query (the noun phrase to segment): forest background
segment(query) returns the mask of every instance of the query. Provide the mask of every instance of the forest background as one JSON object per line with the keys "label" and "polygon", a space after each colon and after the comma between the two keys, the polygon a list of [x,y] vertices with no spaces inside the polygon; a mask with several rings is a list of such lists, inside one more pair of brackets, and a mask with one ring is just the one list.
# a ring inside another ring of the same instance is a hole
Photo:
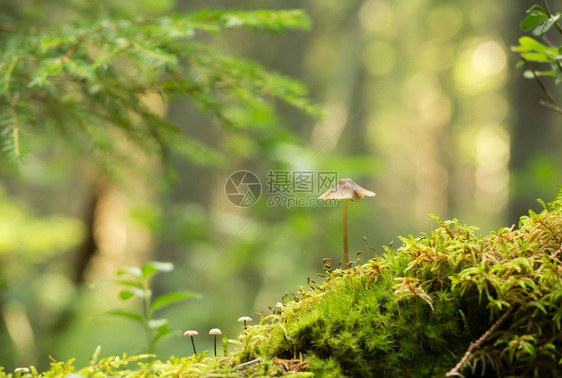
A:
{"label": "forest background", "polygon": [[[516,222],[529,208],[540,209],[535,199],[552,200],[562,180],[561,116],[537,103],[544,96],[536,82],[522,78],[517,55],[509,51],[522,34],[517,27],[532,1],[491,2],[403,1],[249,1],[239,4],[223,1],[198,2],[145,0],[138,2],[69,0],[50,2],[6,0],[0,6],[0,43],[3,47],[17,30],[38,30],[68,23],[89,23],[105,18],[153,17],[209,9],[303,9],[311,20],[310,30],[291,30],[279,33],[234,29],[203,37],[203,41],[229,55],[253,60],[271,70],[303,82],[310,90],[309,98],[325,112],[320,120],[283,103],[236,115],[248,125],[237,129],[201,112],[186,93],[165,102],[154,92],[144,99],[150,108],[180,125],[185,136],[216,151],[172,149],[165,163],[159,153],[142,153],[120,140],[130,161],[110,154],[103,158],[48,126],[25,134],[25,117],[21,122],[22,162],[7,161],[0,169],[0,364],[8,368],[33,364],[45,369],[51,356],[61,361],[75,356],[83,364],[99,344],[105,354],[144,353],[143,330],[125,319],[104,315],[107,310],[140,305],[119,300],[115,287],[91,288],[93,282],[114,276],[118,269],[152,260],[174,262],[175,271],[155,277],[153,290],[157,294],[185,289],[198,293],[198,298],[170,306],[163,311],[175,330],[197,329],[202,333],[217,326],[233,337],[240,331],[236,318],[269,308],[322,269],[322,260],[329,257],[335,266],[341,257],[341,210],[329,207],[268,207],[266,193],[253,207],[237,208],[227,200],[224,183],[235,170],[253,171],[265,184],[268,171],[334,171],[377,193],[377,197],[350,206],[350,252],[366,250],[366,243],[380,254],[382,245],[398,242],[397,235],[422,232],[435,227],[429,213],[478,226],[482,233]],[[155,353],[163,357],[190,354],[189,343],[177,334],[158,342]],[[546,82],[555,99],[562,95],[558,87]],[[201,342],[201,348],[211,348],[211,339]]]}

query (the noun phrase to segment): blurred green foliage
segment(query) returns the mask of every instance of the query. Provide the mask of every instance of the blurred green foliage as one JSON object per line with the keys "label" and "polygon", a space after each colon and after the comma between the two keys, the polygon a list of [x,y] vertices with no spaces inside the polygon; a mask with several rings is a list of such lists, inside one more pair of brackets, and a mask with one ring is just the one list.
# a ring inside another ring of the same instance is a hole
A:
{"label": "blurred green foliage", "polygon": [[[9,338],[2,338],[7,344],[2,349],[5,354],[9,350],[10,340],[20,350],[30,352],[34,350],[30,322],[34,323],[35,330],[45,329],[45,319],[67,306],[73,295],[75,289],[70,281],[64,277],[47,272],[41,272],[41,266],[50,261],[60,259],[63,254],[79,245],[84,240],[85,226],[81,221],[61,214],[45,216],[36,212],[18,199],[7,194],[4,188],[0,187],[0,313],[2,321],[2,329],[7,331]],[[35,314],[30,306],[40,309]],[[4,359],[8,356],[3,354]]]}
{"label": "blurred green foliage", "polygon": [[194,293],[187,291],[167,293],[153,299],[152,291],[149,286],[149,280],[157,273],[172,271],[174,267],[173,263],[152,261],[145,264],[140,268],[134,267],[123,268],[119,270],[116,278],[100,281],[93,284],[93,288],[108,285],[126,286],[118,292],[121,300],[126,301],[132,298],[137,298],[142,301],[141,312],[124,309],[116,309],[108,311],[107,314],[122,317],[142,325],[146,334],[147,344],[146,349],[148,353],[152,353],[156,342],[168,335],[174,332],[167,319],[155,317],[158,313],[174,303],[196,297]]}
{"label": "blurred green foliage", "polygon": [[[285,294],[292,297],[308,274],[321,271],[324,257],[337,267],[341,254],[341,208],[269,208],[265,192],[255,206],[240,210],[229,203],[224,193],[225,179],[240,168],[255,172],[265,185],[269,170],[329,170],[351,178],[378,195],[371,203],[350,204],[350,250],[383,253],[382,245],[398,241],[395,236],[433,228],[428,212],[478,225],[484,232],[513,223],[540,197],[551,198],[562,179],[562,136],[557,113],[546,113],[528,97],[537,91],[535,82],[519,79],[512,71],[517,55],[506,53],[521,35],[516,26],[530,5],[521,1],[511,3],[476,0],[472,2],[375,0],[339,2],[326,0],[236,3],[210,0],[203,5],[192,1],[71,0],[48,2],[0,1],[1,90],[11,69],[10,81],[22,91],[2,94],[2,137],[9,156],[14,156],[14,132],[10,98],[17,106],[37,105],[18,113],[20,150],[27,152],[23,165],[0,165],[0,177],[11,202],[25,203],[31,222],[31,215],[45,221],[54,215],[82,223],[67,238],[84,242],[66,253],[62,244],[37,264],[19,265],[1,287],[0,312],[20,326],[14,334],[0,323],[0,359],[7,368],[35,364],[41,370],[47,369],[50,355],[59,361],[76,358],[76,366],[85,366],[95,346],[102,344],[105,356],[144,353],[145,335],[123,318],[104,316],[107,310],[124,307],[114,287],[87,290],[87,284],[112,276],[121,267],[140,266],[151,260],[172,261],[176,268],[150,285],[155,297],[184,288],[203,294],[202,300],[185,302],[165,310],[171,328],[204,330],[219,327],[230,340],[241,331],[234,319],[272,306]],[[157,344],[154,353],[165,362],[169,356],[191,354],[191,344],[178,335]],[[50,69],[46,64],[62,57],[77,45],[58,73],[32,89],[24,85]],[[121,47],[119,37],[146,49],[129,46],[95,70],[95,60]],[[320,102],[327,116],[317,124],[301,108]],[[65,107],[81,112],[92,109],[111,118],[88,116],[87,129]],[[278,34],[275,8],[302,8],[279,13],[287,26],[294,29]],[[283,92],[266,93],[274,83],[307,103],[287,101]],[[10,68],[17,49],[42,56],[45,60],[22,57]],[[28,236],[25,243],[39,243],[43,235],[20,230],[13,233]],[[99,77],[111,90],[99,93],[91,82]],[[210,338],[200,338],[197,350],[213,350]],[[41,49],[42,32],[59,47]],[[185,23],[196,22],[195,36],[183,35]],[[175,173],[166,175],[160,162],[164,155]],[[202,114],[212,92],[223,107],[217,110],[212,102]],[[63,38],[82,35],[87,47]],[[180,91],[199,85],[195,99]],[[266,18],[273,26],[266,31],[255,29]],[[171,147],[163,150],[151,130]],[[201,60],[186,53],[201,47]],[[21,256],[8,251],[2,255],[16,261]],[[556,97],[557,88],[543,82]],[[102,32],[98,42],[94,32],[97,27]],[[156,37],[165,39],[166,45],[158,45]],[[302,84],[310,88],[310,101]],[[22,44],[7,43],[13,37]],[[138,118],[148,110],[150,118]]]}
{"label": "blurred green foliage", "polygon": [[78,245],[82,242],[84,231],[84,226],[79,220],[55,215],[41,218],[24,204],[19,203],[15,198],[8,196],[4,189],[0,187],[0,258],[5,266],[11,263],[39,263],[57,253],[68,250]]}
{"label": "blurred green foliage", "polygon": [[[66,195],[53,189],[48,203],[35,200],[48,212],[58,205],[64,213],[81,214],[82,223],[65,218],[34,219],[15,206],[2,202],[7,224],[0,232],[3,256],[14,260],[20,250],[26,260],[36,257],[47,269],[32,280],[30,269],[19,264],[11,277],[2,276],[3,290],[0,308],[6,327],[0,329],[0,338],[7,340],[9,347],[2,350],[1,357],[16,361],[35,357],[36,348],[55,349],[51,337],[64,339],[77,313],[89,314],[82,319],[89,319],[113,301],[105,301],[95,309],[91,308],[99,294],[83,294],[81,290],[93,258],[105,254],[104,242],[112,249],[127,230],[107,224],[102,217],[115,211],[111,199],[105,214],[103,208],[110,180],[136,192],[139,177],[150,177],[151,186],[163,188],[151,175],[164,179],[157,165],[163,161],[171,163],[171,156],[184,156],[192,163],[204,165],[225,165],[224,151],[189,136],[190,130],[184,122],[174,123],[166,115],[166,108],[174,99],[183,101],[211,118],[239,151],[245,132],[273,129],[276,102],[285,103],[308,115],[319,116],[321,111],[308,97],[307,89],[302,83],[266,69],[256,62],[231,55],[213,43],[213,36],[236,28],[273,34],[286,30],[307,30],[310,25],[308,17],[300,10],[265,10],[249,11],[203,10],[187,13],[172,12],[175,2],[144,1],[132,7],[125,1],[90,1],[70,0],[52,6],[48,4],[33,5],[12,0],[0,4],[2,25],[0,32],[1,61],[0,66],[0,140],[3,156],[9,161],[25,159],[27,163],[14,169],[3,168],[12,192],[18,185],[45,186],[49,169],[56,174],[56,183],[67,182]],[[160,296],[152,303],[145,276],[136,283],[137,292],[148,306],[143,316],[151,349],[156,339],[171,331],[169,325],[152,319],[164,301],[184,296],[175,292],[169,296]],[[140,236],[166,229],[158,211],[140,195],[125,218]],[[45,288],[61,291],[36,302],[36,282],[58,282]],[[31,313],[49,301],[53,311],[39,320]],[[11,306],[11,297],[18,297],[17,306]],[[19,287],[26,281],[33,281],[29,288]],[[38,352],[41,361],[48,355]],[[71,167],[65,174],[60,167]],[[191,224],[198,219],[189,216]]]}

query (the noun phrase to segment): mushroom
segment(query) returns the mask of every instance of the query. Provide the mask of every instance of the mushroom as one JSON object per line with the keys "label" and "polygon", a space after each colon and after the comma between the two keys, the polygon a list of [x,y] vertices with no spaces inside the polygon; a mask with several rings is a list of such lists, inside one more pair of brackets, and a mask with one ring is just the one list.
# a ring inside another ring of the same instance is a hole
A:
{"label": "mushroom", "polygon": [[363,188],[350,179],[340,179],[336,185],[318,198],[324,200],[338,200],[343,199],[343,236],[344,242],[344,265],[346,270],[349,266],[348,239],[347,221],[348,205],[348,200],[355,201],[359,201],[366,197],[374,197],[376,194]]}
{"label": "mushroom", "polygon": [[184,333],[184,336],[190,336],[191,338],[193,349],[194,354],[198,354],[196,352],[195,344],[194,341],[193,336],[198,336],[198,332],[194,330],[189,330]]}
{"label": "mushroom", "polygon": [[251,318],[247,316],[243,316],[238,319],[238,322],[244,322],[244,330],[248,329],[247,328],[247,321],[252,321],[252,318]]}
{"label": "mushroom", "polygon": [[216,343],[217,335],[221,335],[222,334],[221,330],[217,328],[214,328],[209,331],[210,336],[211,335],[214,335],[214,352],[215,356],[217,356],[217,352]]}
{"label": "mushroom", "polygon": [[14,373],[17,375],[15,376],[20,376],[24,374],[28,374],[31,373],[30,369],[26,367],[15,368]]}

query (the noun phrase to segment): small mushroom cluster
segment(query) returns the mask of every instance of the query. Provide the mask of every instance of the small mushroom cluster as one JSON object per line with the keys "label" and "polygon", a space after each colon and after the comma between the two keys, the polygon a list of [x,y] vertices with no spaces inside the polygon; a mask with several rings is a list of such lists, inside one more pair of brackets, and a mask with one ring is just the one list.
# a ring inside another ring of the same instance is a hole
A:
{"label": "small mushroom cluster", "polygon": [[[347,216],[348,210],[348,200],[355,201],[359,201],[366,197],[374,197],[376,194],[363,188],[350,179],[340,179],[338,183],[331,189],[318,198],[324,200],[343,200],[343,225],[344,259],[344,268],[348,269],[350,265],[349,261],[348,242]],[[222,334],[221,330],[217,328],[214,328],[209,331],[209,335],[214,335],[214,351],[216,357],[217,355],[217,336]],[[193,337],[198,335],[198,332],[194,330],[189,330],[184,333],[184,336],[190,336],[191,338],[193,349],[193,353],[197,354]],[[252,320],[250,317],[245,316],[238,318],[238,322],[244,322],[244,330],[247,330],[247,322]]]}
{"label": "small mushroom cluster", "polygon": [[[217,356],[217,335],[221,335],[222,331],[218,328],[214,328],[209,331],[209,335],[213,335],[214,337],[214,355]],[[194,340],[193,336],[198,336],[199,334],[197,331],[193,330],[189,330],[184,333],[184,336],[189,336],[191,339],[192,344],[193,348],[193,354],[197,354]],[[238,319],[238,322],[243,322],[244,324],[244,330],[248,329],[247,328],[247,322],[252,320],[251,318],[247,316],[243,316]]]}

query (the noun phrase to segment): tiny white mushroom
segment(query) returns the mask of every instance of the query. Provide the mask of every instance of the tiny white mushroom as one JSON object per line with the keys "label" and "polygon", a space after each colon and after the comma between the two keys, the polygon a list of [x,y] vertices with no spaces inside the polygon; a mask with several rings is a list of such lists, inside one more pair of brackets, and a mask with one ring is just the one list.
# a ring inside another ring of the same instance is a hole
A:
{"label": "tiny white mushroom", "polygon": [[243,316],[238,319],[238,322],[243,322],[244,324],[244,328],[246,331],[247,327],[247,323],[248,321],[252,321],[252,318],[251,318],[247,316]]}
{"label": "tiny white mushroom", "polygon": [[184,333],[184,336],[190,336],[191,338],[194,354],[197,354],[194,342],[193,336],[197,336],[198,334],[198,332],[194,330],[189,330]]}
{"label": "tiny white mushroom", "polygon": [[15,368],[14,372],[16,375],[17,376],[19,372],[20,374],[20,375],[24,374],[28,374],[31,373],[30,369],[26,367]]}
{"label": "tiny white mushroom", "polygon": [[217,335],[221,335],[222,334],[221,330],[217,328],[214,328],[209,331],[210,336],[211,335],[214,335],[214,352],[215,356],[217,356],[217,352],[216,343]]}

